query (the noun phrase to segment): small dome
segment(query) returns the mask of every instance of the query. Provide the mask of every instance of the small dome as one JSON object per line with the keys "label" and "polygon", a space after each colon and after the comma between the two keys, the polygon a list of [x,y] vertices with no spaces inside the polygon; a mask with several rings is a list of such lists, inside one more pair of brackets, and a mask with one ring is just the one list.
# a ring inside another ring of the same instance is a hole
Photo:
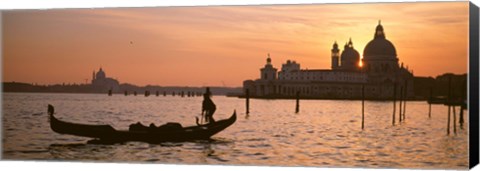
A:
{"label": "small dome", "polygon": [[344,62],[345,61],[352,61],[350,62],[358,61],[360,60],[360,56],[357,50],[354,49],[353,44],[351,38],[347,44],[345,44],[343,52],[341,54],[341,60],[343,64]]}
{"label": "small dome", "polygon": [[348,48],[344,50],[341,55],[341,60],[344,61],[348,60],[349,61],[358,61],[360,58],[359,52],[356,50],[352,48]]}
{"label": "small dome", "polygon": [[100,70],[97,72],[96,77],[98,79],[102,78],[106,78],[106,74],[105,73],[102,69],[101,67]]}
{"label": "small dome", "polygon": [[266,60],[267,64],[265,65],[271,65],[271,61],[272,61],[270,57],[270,54],[269,53],[267,54],[268,58]]}
{"label": "small dome", "polygon": [[338,45],[336,41],[335,42],[333,45],[333,49],[338,49]]}

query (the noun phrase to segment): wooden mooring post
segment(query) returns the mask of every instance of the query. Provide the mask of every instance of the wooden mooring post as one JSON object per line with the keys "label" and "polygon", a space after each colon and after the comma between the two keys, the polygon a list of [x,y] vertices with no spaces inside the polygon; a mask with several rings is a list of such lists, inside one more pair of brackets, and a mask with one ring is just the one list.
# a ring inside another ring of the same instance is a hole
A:
{"label": "wooden mooring post", "polygon": [[430,119],[431,117],[431,108],[432,104],[431,103],[433,99],[433,89],[434,88],[430,87],[430,94],[428,104],[429,102],[429,112],[428,115]]}
{"label": "wooden mooring post", "polygon": [[[456,104],[454,103],[452,104],[450,105],[452,105],[453,115],[453,131],[456,136],[456,106],[455,106]],[[453,88],[452,89],[452,95],[454,91],[455,93],[455,89]],[[452,102],[451,100],[449,101]],[[451,99],[453,98],[449,98]]]}
{"label": "wooden mooring post", "polygon": [[363,131],[364,129],[364,108],[365,94],[365,87],[363,83],[362,88],[362,120],[361,125]]}
{"label": "wooden mooring post", "polygon": [[453,112],[453,131],[455,135],[456,133],[456,108],[453,104],[452,108]]}
{"label": "wooden mooring post", "polygon": [[464,119],[464,111],[466,107],[466,104],[464,104],[466,97],[466,86],[467,82],[468,81],[464,80],[462,86],[461,91],[462,89],[461,93],[461,97],[462,103],[460,107],[459,120],[460,128],[463,129]]}
{"label": "wooden mooring post", "polygon": [[128,91],[124,91],[124,95],[127,96],[128,96]]}
{"label": "wooden mooring post", "polygon": [[406,117],[406,110],[407,100],[407,96],[408,84],[407,80],[405,80],[404,84],[403,99],[402,97],[403,101],[403,115],[402,113],[403,120],[405,123]]}
{"label": "wooden mooring post", "polygon": [[392,125],[395,125],[395,121],[396,107],[396,91],[397,87],[396,83],[394,83],[393,98],[393,110],[392,121]]}
{"label": "wooden mooring post", "polygon": [[150,95],[150,91],[146,90],[144,96],[147,97]]}
{"label": "wooden mooring post", "polygon": [[450,133],[450,117],[451,107],[452,106],[448,105],[448,112],[447,127],[447,135],[451,134]]}
{"label": "wooden mooring post", "polygon": [[402,121],[402,100],[403,100],[402,96],[404,89],[403,91],[403,86],[400,86],[400,90],[399,103],[399,123],[403,122]]}
{"label": "wooden mooring post", "polygon": [[295,113],[298,113],[299,111],[299,105],[300,91],[297,91],[296,94],[296,104]]}
{"label": "wooden mooring post", "polygon": [[246,113],[248,116],[249,112],[249,102],[250,96],[249,89],[246,89],[246,93],[245,91],[246,95]]}
{"label": "wooden mooring post", "polygon": [[446,103],[447,103],[448,108],[448,112],[447,127],[447,135],[451,134],[450,133],[450,120],[451,106],[450,101],[451,103],[451,75],[448,79],[448,94]]}
{"label": "wooden mooring post", "polygon": [[463,103],[460,107],[460,113],[459,116],[460,114],[459,119],[460,128],[463,129],[464,119],[464,111],[465,109]]}

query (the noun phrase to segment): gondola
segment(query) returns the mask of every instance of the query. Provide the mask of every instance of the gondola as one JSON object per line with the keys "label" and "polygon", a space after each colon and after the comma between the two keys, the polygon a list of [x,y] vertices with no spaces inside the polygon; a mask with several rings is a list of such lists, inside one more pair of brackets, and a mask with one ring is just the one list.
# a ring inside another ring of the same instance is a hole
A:
{"label": "gondola", "polygon": [[59,120],[54,115],[54,107],[49,104],[48,109],[50,126],[53,131],[59,133],[92,138],[98,142],[107,143],[119,143],[131,141],[135,141],[151,143],[172,142],[177,142],[197,140],[205,140],[218,133],[230,126],[236,121],[236,112],[234,112],[230,118],[202,125],[183,127],[179,123],[174,124],[170,123],[156,128],[145,127],[144,129],[132,129],[132,124],[129,130],[117,130],[109,125],[93,125],[72,123]]}

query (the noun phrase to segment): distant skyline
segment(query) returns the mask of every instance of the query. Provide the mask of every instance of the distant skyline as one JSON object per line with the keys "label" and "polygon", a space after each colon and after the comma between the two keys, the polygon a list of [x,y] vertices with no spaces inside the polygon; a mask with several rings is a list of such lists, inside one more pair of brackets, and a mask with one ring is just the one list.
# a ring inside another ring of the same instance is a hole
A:
{"label": "distant skyline", "polygon": [[282,63],[289,59],[299,62],[302,68],[317,69],[330,69],[330,49],[336,40],[342,51],[345,44],[351,37],[355,48],[362,56],[364,47],[373,37],[374,30],[380,19],[387,37],[396,47],[399,60],[413,70],[415,76],[435,76],[448,72],[462,74],[467,72],[468,48],[468,2],[423,2],[419,3],[332,4],[302,5],[244,6],[180,7],[88,9],[3,11],[3,81],[12,81],[42,84],[67,83],[83,84],[87,78],[91,82],[92,72],[102,67],[108,76],[117,79],[122,83],[130,83],[143,86],[148,84],[166,86],[221,86],[236,87],[241,86],[244,80],[259,78],[259,70],[264,64],[268,53],[270,53],[273,65],[280,70]]}

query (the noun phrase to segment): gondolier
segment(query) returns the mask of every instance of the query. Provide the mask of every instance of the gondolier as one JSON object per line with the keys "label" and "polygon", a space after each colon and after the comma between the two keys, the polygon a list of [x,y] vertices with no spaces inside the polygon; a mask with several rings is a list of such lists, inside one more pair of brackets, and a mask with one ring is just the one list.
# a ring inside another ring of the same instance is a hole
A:
{"label": "gondolier", "polygon": [[211,93],[209,87],[208,88],[207,86],[206,91],[203,96],[204,96],[204,99],[202,103],[202,114],[205,114],[205,119],[208,123],[212,123],[216,121],[213,119],[213,115],[216,110],[216,106],[213,102],[210,97],[211,97]]}

